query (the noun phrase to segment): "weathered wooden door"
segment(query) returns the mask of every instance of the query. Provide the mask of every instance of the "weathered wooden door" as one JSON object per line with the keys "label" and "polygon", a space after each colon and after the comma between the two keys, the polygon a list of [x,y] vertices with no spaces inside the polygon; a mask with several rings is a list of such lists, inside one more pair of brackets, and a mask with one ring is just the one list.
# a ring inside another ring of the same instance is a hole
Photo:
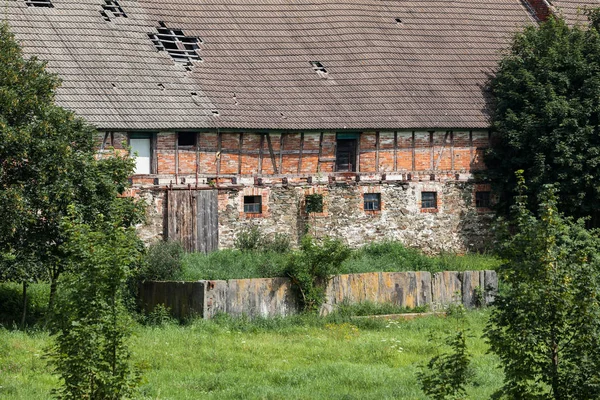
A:
{"label": "weathered wooden door", "polygon": [[186,251],[207,253],[218,249],[218,221],[217,190],[200,190],[196,191],[186,190],[169,190],[167,197],[167,239],[181,242]]}

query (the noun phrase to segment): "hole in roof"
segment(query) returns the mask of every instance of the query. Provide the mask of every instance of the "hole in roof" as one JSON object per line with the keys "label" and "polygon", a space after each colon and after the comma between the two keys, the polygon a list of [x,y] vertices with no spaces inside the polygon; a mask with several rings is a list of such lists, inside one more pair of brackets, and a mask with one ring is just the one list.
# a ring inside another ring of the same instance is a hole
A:
{"label": "hole in roof", "polygon": [[103,11],[101,11],[101,15],[103,16],[105,20],[109,21],[113,18],[121,17],[126,18],[128,17],[120,5],[117,0],[104,0],[105,4],[102,5]]}
{"label": "hole in roof", "polygon": [[397,24],[401,24],[402,22],[403,21],[399,18],[396,18],[395,21]]}
{"label": "hole in roof", "polygon": [[164,84],[160,83],[156,85],[162,90],[165,90],[165,88]]}
{"label": "hole in roof", "polygon": [[156,27],[157,33],[148,33],[149,37],[158,51],[166,51],[175,62],[185,63],[187,70],[191,70],[192,61],[202,61],[198,53],[200,41],[198,37],[186,36],[182,29],[175,29],[167,28],[163,21],[159,21],[160,27]]}
{"label": "hole in roof", "polygon": [[190,94],[193,96],[197,96],[197,92],[191,92]]}
{"label": "hole in roof", "polygon": [[162,27],[166,27],[166,25],[164,21],[158,21],[159,25]]}
{"label": "hole in roof", "polygon": [[26,0],[25,3],[28,7],[42,7],[53,8],[54,6],[51,1],[52,0]]}
{"label": "hole in roof", "polygon": [[323,64],[321,62],[317,61],[310,61],[310,63],[314,71],[315,71],[322,77],[326,77],[327,75],[327,71]]}
{"label": "hole in roof", "polygon": [[115,88],[116,88],[116,84],[114,83],[112,83],[112,87]]}
{"label": "hole in roof", "polygon": [[213,117],[214,116],[218,116],[220,115],[218,110],[212,110]]}

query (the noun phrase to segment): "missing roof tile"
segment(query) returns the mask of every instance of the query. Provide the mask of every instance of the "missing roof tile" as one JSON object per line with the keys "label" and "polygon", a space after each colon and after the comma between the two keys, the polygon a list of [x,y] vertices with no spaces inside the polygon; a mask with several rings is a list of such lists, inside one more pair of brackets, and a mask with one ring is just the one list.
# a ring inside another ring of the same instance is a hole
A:
{"label": "missing roof tile", "polygon": [[395,21],[397,24],[401,24],[402,22],[403,21],[399,18],[396,18]]}
{"label": "missing roof tile", "polygon": [[327,71],[321,62],[315,61],[310,61],[310,63],[314,70],[317,72],[325,74],[327,73]]}
{"label": "missing roof tile", "polygon": [[[173,29],[167,28],[165,22],[159,21],[160,27],[157,27],[157,34],[149,33],[148,35],[151,40],[158,51],[166,51],[174,61],[178,62],[185,63],[187,67],[191,67],[193,61],[202,61],[197,51],[199,50],[199,44],[203,42],[198,37],[186,36],[182,30],[178,29]],[[189,70],[191,68],[185,68]]]}
{"label": "missing roof tile", "polygon": [[99,13],[103,16],[105,20],[109,21],[113,18],[120,17],[127,18],[126,14],[120,5],[117,0],[104,0],[105,4],[102,5],[103,10]]}
{"label": "missing roof tile", "polygon": [[218,117],[220,114],[218,110],[212,110],[212,114],[214,117]]}
{"label": "missing roof tile", "polygon": [[54,7],[51,1],[52,0],[25,0],[25,4],[29,7],[43,7],[52,8]]}

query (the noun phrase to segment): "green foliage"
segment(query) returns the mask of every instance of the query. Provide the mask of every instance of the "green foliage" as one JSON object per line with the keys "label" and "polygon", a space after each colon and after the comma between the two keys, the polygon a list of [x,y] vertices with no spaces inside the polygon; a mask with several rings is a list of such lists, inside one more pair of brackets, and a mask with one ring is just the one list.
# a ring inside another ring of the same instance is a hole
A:
{"label": "green foliage", "polygon": [[[340,267],[339,273],[391,272],[420,271],[438,272],[446,270],[453,271],[483,270],[487,269],[494,270],[500,265],[501,261],[492,255],[471,254],[461,255],[447,254],[431,257],[426,256],[420,250],[408,248],[399,242],[383,242],[368,244],[358,249],[351,250],[350,257],[343,261]],[[243,251],[226,249],[207,254],[199,253],[190,253],[183,256],[183,271],[176,279],[192,281],[202,279],[217,279],[221,280],[234,279],[276,277],[286,276],[285,269],[288,253],[280,249],[264,250]]]}
{"label": "green foliage", "polygon": [[261,246],[262,238],[262,234],[258,226],[254,225],[247,225],[239,231],[234,241],[234,247],[239,250],[244,251],[258,250]]}
{"label": "green foliage", "polygon": [[[592,225],[599,226],[600,220],[597,204],[600,199],[600,187],[597,183],[599,179],[600,151],[600,38],[598,31],[598,11],[589,13],[593,23],[589,27],[569,26],[563,19],[554,17],[539,25],[531,25],[513,39],[511,50],[501,62],[496,75],[491,81],[491,88],[494,99],[493,127],[498,134],[493,146],[486,156],[487,173],[500,197],[500,204],[506,214],[518,187],[513,171],[524,170],[528,186],[528,194],[540,193],[544,184],[554,184],[558,190],[558,205],[560,210],[574,217],[593,216]],[[536,211],[535,198],[530,198],[529,209]]]}
{"label": "green foliage", "polygon": [[310,194],[305,196],[305,211],[307,214],[323,212],[323,195],[316,193],[314,194]]}
{"label": "green foliage", "polygon": [[302,306],[305,311],[317,311],[323,302],[325,297],[325,288],[331,276],[339,273],[341,264],[350,254],[349,248],[340,241],[335,239],[325,238],[322,243],[318,243],[309,235],[305,235],[302,240],[300,250],[292,253],[287,261],[285,272],[291,279],[292,283],[300,293]]}
{"label": "green foliage", "polygon": [[275,233],[272,237],[268,237],[257,225],[252,224],[243,227],[238,233],[234,241],[234,246],[235,248],[244,252],[255,251],[288,252],[291,247],[291,241],[289,236],[285,234]]}
{"label": "green foliage", "polygon": [[[9,328],[20,325],[22,317],[22,288],[21,284],[13,283],[0,283],[0,325]],[[49,285],[41,283],[28,284],[27,293],[28,297],[27,302],[26,317],[25,325],[31,327],[42,321],[47,309],[49,292]]]}
{"label": "green foliage", "polygon": [[[558,213],[554,188],[546,187],[542,193],[537,217],[527,210],[527,198],[521,195],[516,198],[511,222],[502,224],[499,253],[506,260],[498,272],[503,288],[496,300],[486,333],[492,351],[500,357],[505,376],[504,388],[498,393],[497,398],[544,399],[599,399],[600,394],[600,243],[598,232],[586,230],[582,221],[574,222]],[[525,185],[519,177],[520,187]]]}
{"label": "green foliage", "polygon": [[52,281],[49,306],[51,310],[58,279],[66,267],[63,247],[68,235],[60,229],[63,219],[67,218],[69,208],[84,222],[91,222],[100,214],[122,226],[130,226],[140,221],[143,214],[143,205],[130,198],[117,197],[125,190],[135,162],[127,155],[111,154],[96,158],[93,138],[96,133],[92,127],[71,112],[54,105],[54,94],[60,82],[57,76],[46,71],[45,64],[35,58],[25,59],[19,46],[6,23],[0,23],[0,222],[0,240],[1,280],[32,282],[41,279]]}
{"label": "green foliage", "polygon": [[55,340],[49,354],[52,366],[61,379],[61,387],[54,392],[58,399],[79,399],[114,400],[130,397],[140,380],[139,374],[129,364],[130,352],[126,344],[130,331],[130,319],[123,304],[124,293],[133,268],[140,263],[139,241],[133,228],[122,228],[119,222],[109,221],[99,214],[93,226],[76,219],[62,221],[62,227],[68,238],[62,247],[69,264],[61,278],[61,284],[55,309],[55,316],[51,325],[51,332]]}
{"label": "green foliage", "polygon": [[169,306],[168,308],[163,304],[157,304],[152,311],[143,317],[143,323],[148,326],[162,326],[168,324],[175,323],[176,321],[171,315]]}
{"label": "green foliage", "polygon": [[175,280],[181,275],[183,258],[185,253],[183,247],[180,242],[166,241],[160,241],[151,244],[148,248],[145,257],[145,261],[137,276],[139,281],[160,281]]}
{"label": "green foliage", "polygon": [[417,375],[424,393],[433,399],[437,400],[456,399],[466,399],[466,388],[472,379],[473,375],[470,365],[471,361],[471,356],[467,350],[466,339],[466,335],[468,331],[462,328],[466,321],[465,316],[465,310],[462,304],[452,304],[448,306],[447,317],[454,320],[456,327],[455,332],[446,337],[445,344],[450,348],[449,352],[440,354],[433,357],[427,364],[427,369],[422,368]]}

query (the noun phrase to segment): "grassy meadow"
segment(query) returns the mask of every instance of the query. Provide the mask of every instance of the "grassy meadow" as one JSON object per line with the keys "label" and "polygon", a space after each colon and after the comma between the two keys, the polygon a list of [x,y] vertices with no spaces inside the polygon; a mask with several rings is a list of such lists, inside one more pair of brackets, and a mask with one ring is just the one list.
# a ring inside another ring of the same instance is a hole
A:
{"label": "grassy meadow", "polygon": [[[431,316],[408,321],[393,321],[352,318],[338,314],[326,318],[299,316],[277,319],[262,319],[251,321],[223,316],[212,321],[196,320],[184,325],[168,323],[158,327],[135,325],[131,345],[133,361],[143,369],[144,381],[139,394],[139,399],[425,399],[415,376],[419,366],[446,348],[442,346],[444,334],[454,331],[456,323],[450,318]],[[44,352],[50,340],[45,332],[25,332],[0,329],[0,398],[7,400],[32,400],[50,398],[50,389],[58,384],[46,363]],[[480,337],[487,318],[487,311],[472,311],[467,314],[467,326],[472,330],[467,344],[473,356],[474,383],[469,388],[468,399],[487,399],[501,383],[502,376],[495,357],[486,353],[488,347]]]}

